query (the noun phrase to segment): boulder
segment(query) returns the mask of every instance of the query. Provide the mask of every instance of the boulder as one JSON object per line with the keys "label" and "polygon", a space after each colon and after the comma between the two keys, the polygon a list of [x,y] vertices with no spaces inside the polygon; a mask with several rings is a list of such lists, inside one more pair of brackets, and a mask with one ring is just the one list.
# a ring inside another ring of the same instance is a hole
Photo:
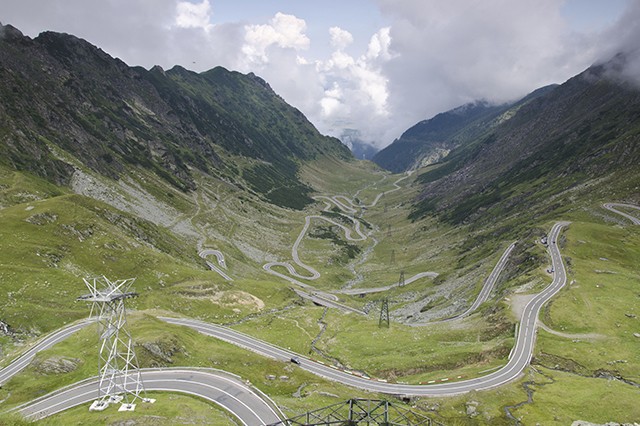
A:
{"label": "boulder", "polygon": [[37,359],[32,362],[34,369],[39,373],[44,375],[61,374],[68,373],[77,369],[81,361],[80,359],[61,356],[57,356],[44,359]]}
{"label": "boulder", "polygon": [[465,404],[466,406],[466,412],[467,416],[472,417],[474,417],[478,415],[477,408],[479,404],[477,401],[470,401]]}

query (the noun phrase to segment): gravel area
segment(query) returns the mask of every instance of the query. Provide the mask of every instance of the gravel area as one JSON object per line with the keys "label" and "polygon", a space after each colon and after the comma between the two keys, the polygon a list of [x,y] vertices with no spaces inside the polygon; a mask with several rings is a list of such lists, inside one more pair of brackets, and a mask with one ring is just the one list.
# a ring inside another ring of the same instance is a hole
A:
{"label": "gravel area", "polygon": [[191,237],[197,237],[198,233],[188,220],[178,220],[180,214],[177,210],[153,197],[130,178],[124,177],[120,180],[107,182],[105,178],[100,178],[76,169],[71,179],[71,187],[74,192],[106,203],[124,212],[128,212],[163,227],[170,227],[179,234]]}

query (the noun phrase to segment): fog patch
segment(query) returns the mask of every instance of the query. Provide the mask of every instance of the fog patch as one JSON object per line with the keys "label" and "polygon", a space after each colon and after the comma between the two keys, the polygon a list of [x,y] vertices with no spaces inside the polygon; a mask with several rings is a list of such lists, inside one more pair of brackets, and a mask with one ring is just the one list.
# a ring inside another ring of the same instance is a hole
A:
{"label": "fog patch", "polygon": [[640,88],[640,2],[630,2],[622,17],[610,28],[603,33],[600,42],[600,46],[599,63],[605,67],[605,75],[609,78],[629,82]]}

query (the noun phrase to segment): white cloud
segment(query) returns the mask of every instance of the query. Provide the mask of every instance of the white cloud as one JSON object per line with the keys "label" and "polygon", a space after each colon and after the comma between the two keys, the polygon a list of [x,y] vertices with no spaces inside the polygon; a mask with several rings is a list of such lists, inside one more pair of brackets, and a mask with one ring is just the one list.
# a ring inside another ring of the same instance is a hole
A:
{"label": "white cloud", "polygon": [[[382,73],[381,64],[391,57],[389,53],[390,36],[388,29],[382,29],[372,37],[367,51],[355,58],[344,50],[354,42],[352,33],[337,27],[329,27],[328,32],[333,52],[324,60],[309,61],[299,53],[309,48],[310,41],[306,34],[306,22],[294,16],[279,13],[266,24],[246,26],[241,57],[236,65],[243,71],[253,71],[265,78],[284,99],[302,110],[321,132],[340,136],[344,128],[370,126],[372,122],[379,121],[379,125],[388,118],[387,99],[387,79]],[[381,134],[376,125],[372,134]]]}
{"label": "white cloud", "polygon": [[368,46],[367,55],[366,53],[367,58],[372,59],[380,58],[386,60],[392,59],[392,55],[389,51],[391,42],[390,30],[389,26],[384,28],[380,29],[377,33],[372,36]]}
{"label": "white cloud", "polygon": [[359,128],[362,134],[371,137],[371,140],[377,140],[380,135],[380,127],[384,125],[389,116],[387,101],[388,97],[388,81],[380,65],[391,57],[388,50],[390,38],[385,28],[372,36],[369,46],[379,46],[377,50],[371,47],[357,58],[350,55],[343,50],[352,40],[338,28],[334,27],[329,30],[334,50],[326,61],[317,61],[316,67],[320,80],[326,88],[320,101],[320,116],[310,116],[322,131],[339,137],[346,128]]}
{"label": "white cloud", "polygon": [[[144,1],[110,0],[91,2],[84,0],[1,0],[0,7],[1,22],[12,24],[32,37],[44,30],[67,32],[84,38],[131,65],[171,67],[177,64],[196,71],[203,71],[219,65],[243,72],[252,71],[264,78],[288,102],[301,110],[323,132],[339,136],[344,128],[358,129],[363,137],[381,146],[387,144],[410,126],[437,113],[479,98],[501,101],[517,98],[545,84],[562,82],[581,71],[600,58],[609,58],[619,51],[629,52],[640,47],[640,1],[630,1],[625,15],[609,29],[584,33],[572,32],[561,13],[564,0],[515,1],[511,0],[456,1],[424,0],[376,0],[385,26],[374,33],[360,52],[356,47],[364,35],[330,24],[326,26],[331,52],[321,57],[313,57],[312,42],[307,34],[307,22],[294,15],[278,13],[265,22],[213,22],[215,2],[208,0],[162,0]],[[631,57],[622,75],[632,77],[640,75],[640,61]]]}
{"label": "white cloud", "polygon": [[353,43],[353,37],[351,33],[338,27],[332,27],[329,29],[330,37],[330,42],[332,47],[339,50],[343,50],[347,47]]}
{"label": "white cloud", "polygon": [[322,114],[324,118],[337,116],[340,114],[344,114],[349,112],[346,106],[342,101],[343,99],[343,92],[341,88],[337,82],[334,82],[331,88],[327,89],[324,93],[324,97],[320,100],[320,104],[322,108]]}
{"label": "white cloud", "polygon": [[271,46],[275,45],[281,48],[289,48],[297,50],[306,49],[310,46],[310,39],[305,35],[306,25],[305,21],[294,16],[278,12],[269,24],[257,25],[247,25],[245,28],[245,42],[242,47],[242,51],[251,62],[268,62],[268,58],[267,49]]}
{"label": "white cloud", "polygon": [[359,90],[362,96],[360,97],[364,102],[372,107],[376,116],[386,117],[390,114],[387,108],[388,91],[387,87],[388,79],[377,69],[369,67],[369,64],[365,62],[359,62],[359,65],[353,68],[353,75],[357,80]]}
{"label": "white cloud", "polygon": [[188,1],[179,1],[176,6],[176,17],[175,24],[181,28],[201,28],[207,30],[212,27],[210,14],[211,12],[211,8],[209,0],[204,0],[200,3],[192,3]]}
{"label": "white cloud", "polygon": [[334,69],[346,69],[350,67],[355,65],[355,59],[351,56],[341,50],[336,50],[338,51],[333,52],[329,60],[325,62],[320,62],[320,66],[319,69],[327,71]]}

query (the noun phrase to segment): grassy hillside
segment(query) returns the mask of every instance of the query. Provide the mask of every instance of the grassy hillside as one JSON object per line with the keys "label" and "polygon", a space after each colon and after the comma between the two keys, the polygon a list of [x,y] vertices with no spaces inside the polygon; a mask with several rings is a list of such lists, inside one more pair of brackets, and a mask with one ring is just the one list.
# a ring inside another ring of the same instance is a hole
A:
{"label": "grassy hillside", "polygon": [[[299,299],[284,281],[262,272],[264,262],[277,259],[291,261],[291,245],[301,231],[305,214],[318,214],[325,204],[319,201],[302,212],[278,208],[224,181],[198,174],[199,191],[189,198],[147,175],[132,175],[160,205],[170,205],[177,213],[166,227],[158,215],[142,219],[85,196],[76,195],[29,175],[4,169],[2,185],[2,287],[9,290],[2,306],[3,320],[18,332],[17,337],[2,336],[3,365],[22,350],[19,341],[28,343],[41,334],[88,313],[88,307],[73,300],[84,291],[81,278],[102,273],[114,279],[135,276],[140,297],[132,301],[132,331],[142,366],[177,365],[208,366],[225,369],[247,378],[279,403],[290,415],[362,394],[222,343],[155,321],[154,314],[170,312],[230,325],[242,331],[328,362],[338,362],[376,377],[415,383],[449,377],[474,377],[505,363],[513,340],[514,315],[509,308],[515,292],[535,292],[549,282],[545,249],[535,242],[557,218],[572,220],[561,251],[570,261],[571,286],[552,301],[541,320],[553,330],[573,334],[598,334],[605,338],[562,337],[540,330],[533,365],[522,379],[501,389],[445,399],[418,399],[411,402],[442,421],[478,424],[511,424],[507,414],[552,424],[580,418],[599,421],[633,419],[638,366],[633,354],[633,319],[624,313],[634,314],[633,299],[637,274],[631,263],[640,244],[636,229],[585,198],[567,210],[552,212],[530,229],[517,228],[516,217],[500,228],[478,229],[470,225],[454,227],[435,218],[409,221],[410,199],[419,190],[412,175],[397,184],[402,189],[382,195],[377,204],[361,211],[371,237],[358,245],[360,253],[345,263],[325,261],[340,252],[340,245],[320,236],[332,229],[325,223],[314,223],[301,247],[301,257],[321,272],[321,278],[310,285],[336,291],[353,279],[355,287],[373,287],[397,282],[401,270],[407,277],[426,270],[441,274],[387,292],[393,321],[390,328],[377,328],[381,295],[341,296],[344,303],[370,311],[366,318],[324,309]],[[44,377],[37,369],[38,361],[2,388],[9,406],[29,400],[33,395],[95,373],[97,341],[79,350],[75,346],[96,335],[89,330],[38,356],[39,360],[65,355],[82,361],[74,372]],[[308,184],[322,188],[322,193],[356,196],[363,205],[370,205],[380,192],[391,190],[400,176],[387,176],[367,163],[349,162],[332,174],[326,161],[312,162],[301,174]],[[469,305],[504,248],[514,239],[521,240],[493,297],[478,313],[456,325],[408,326],[398,322],[424,322],[463,311]],[[225,253],[230,282],[207,270],[196,248],[218,248]],[[573,396],[573,404],[556,405],[552,401],[586,382],[591,392]],[[601,399],[609,401],[611,410],[583,411],[577,409]],[[56,418],[61,421],[87,418],[75,409]],[[158,357],[144,347],[154,344],[172,356]],[[466,416],[466,404],[478,402],[477,417]],[[289,376],[286,382],[266,380],[268,374]],[[598,286],[616,286],[616,291],[597,294]],[[534,390],[532,403],[517,405],[527,399],[526,387]],[[113,184],[110,191],[126,193],[120,186]],[[302,398],[292,396],[302,385]],[[584,315],[584,308],[601,315]],[[102,186],[110,183],[96,178]]]}
{"label": "grassy hillside", "polygon": [[[519,307],[550,282],[548,255],[540,240],[557,220],[573,221],[559,240],[571,283],[543,309],[533,362],[520,379],[497,389],[447,398],[402,400],[444,422],[455,424],[569,424],[574,420],[630,422],[638,417],[637,302],[640,228],[600,207],[606,201],[638,201],[638,91],[607,79],[605,70],[596,68],[508,113],[503,122],[448,156],[445,162],[405,175],[391,175],[369,162],[351,160],[337,140],[321,137],[296,110],[284,104],[259,77],[216,69],[199,75],[177,67],[170,71],[130,68],[77,38],[49,33],[34,41],[10,30],[0,44],[2,87],[12,94],[0,106],[0,141],[9,153],[0,162],[0,319],[10,332],[0,335],[0,365],[4,366],[45,334],[88,314],[90,308],[75,299],[86,292],[81,279],[104,275],[111,279],[135,277],[138,297],[129,304],[132,331],[141,366],[188,366],[220,368],[241,376],[272,397],[289,416],[359,395],[378,397],[312,376],[290,363],[277,362],[158,320],[156,315],[179,315],[225,325],[317,359],[391,381],[412,383],[477,377],[506,364],[514,339]],[[0,388],[0,412],[97,372],[97,338],[89,328],[37,356],[30,366]],[[295,263],[292,247],[299,237],[299,259],[321,275],[316,279],[299,279],[316,289],[335,293],[342,303],[365,312],[361,315],[317,306],[294,293],[295,284],[263,270],[267,262]],[[143,424],[153,415],[166,417],[188,412],[229,423],[231,419],[191,398],[159,396],[167,405],[132,415]],[[515,240],[516,245],[490,299],[477,312],[460,322],[431,323],[466,311],[506,247]],[[388,286],[423,272],[438,274],[378,293],[345,296],[340,290]],[[225,257],[222,275],[212,271],[198,254],[203,249],[221,250]],[[90,415],[77,408],[47,421],[51,423],[90,423]],[[47,370],[48,360],[69,359],[74,367],[64,372]],[[327,218],[355,232],[354,217],[366,238],[348,242],[345,231]],[[391,327],[378,327],[383,298],[389,302]],[[305,217],[317,215],[304,233]],[[132,95],[124,101],[114,91]],[[88,55],[82,66],[73,61]],[[340,203],[354,211],[345,215]]]}

